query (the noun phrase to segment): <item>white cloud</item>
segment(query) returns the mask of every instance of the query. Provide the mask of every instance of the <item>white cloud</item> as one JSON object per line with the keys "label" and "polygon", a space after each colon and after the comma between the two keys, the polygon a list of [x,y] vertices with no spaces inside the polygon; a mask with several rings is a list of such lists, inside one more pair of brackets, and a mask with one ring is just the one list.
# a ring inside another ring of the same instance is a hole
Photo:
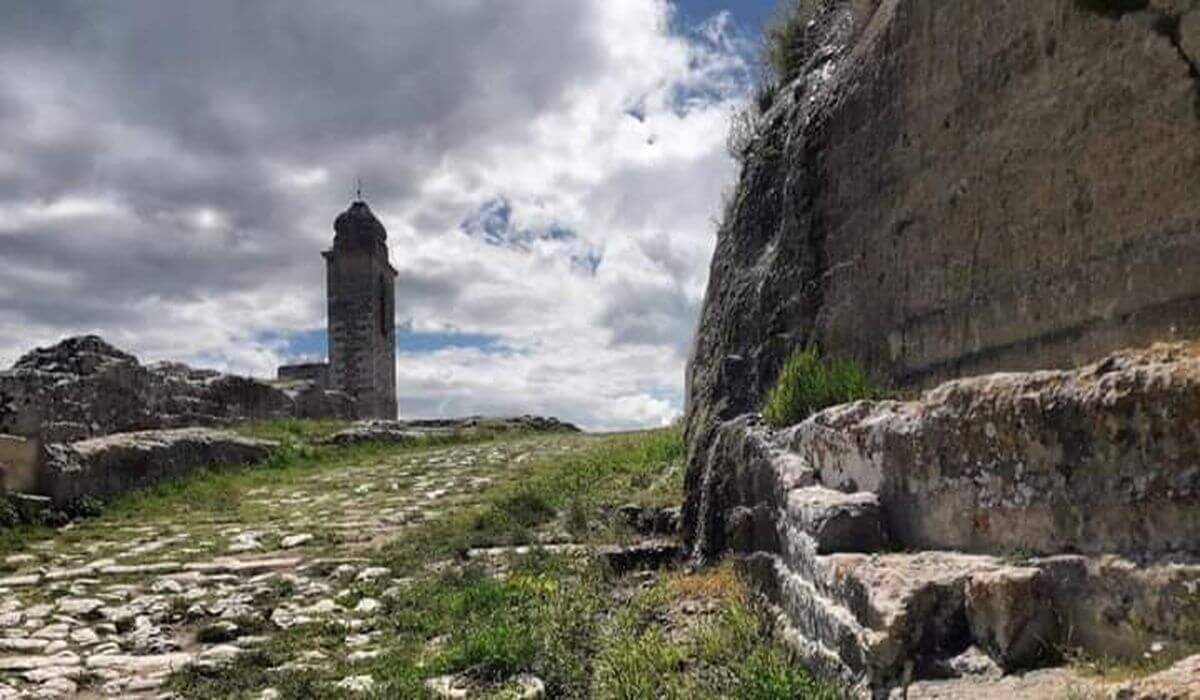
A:
{"label": "white cloud", "polygon": [[[686,35],[672,34],[669,4],[653,0],[480,0],[359,3],[334,9],[314,2],[133,3],[101,12],[89,4],[0,8],[0,78],[0,285],[0,363],[71,332],[97,332],[149,359],[179,359],[265,375],[287,354],[277,337],[324,326],[322,248],[329,244],[331,220],[347,203],[360,176],[374,212],[387,224],[393,264],[400,270],[398,316],[418,330],[452,329],[498,336],[508,352],[452,349],[399,356],[400,407],[405,415],[533,412],[551,414],[594,428],[618,428],[667,422],[681,410],[684,356],[703,291],[721,191],[734,172],[723,148],[729,112],[745,98],[747,49],[721,14]],[[569,229],[571,238],[533,237],[524,249],[489,244],[459,227],[485,203],[506,200],[513,230]],[[579,259],[600,255],[594,274],[582,274]],[[161,35],[160,26],[189,26],[190,32]],[[36,129],[7,128],[31,119]]]}

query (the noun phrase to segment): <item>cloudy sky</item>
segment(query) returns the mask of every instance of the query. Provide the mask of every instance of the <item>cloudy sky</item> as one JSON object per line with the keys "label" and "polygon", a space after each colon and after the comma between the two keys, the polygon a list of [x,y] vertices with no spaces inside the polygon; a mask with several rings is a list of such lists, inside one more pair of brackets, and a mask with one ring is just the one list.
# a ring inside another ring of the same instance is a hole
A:
{"label": "cloudy sky", "polygon": [[148,360],[170,359],[268,377],[279,363],[325,352],[323,248],[331,242],[333,218],[350,203],[359,177],[367,200],[386,226],[398,281],[400,411],[405,417],[526,412],[555,415],[598,430],[664,423],[681,411],[684,362],[702,296],[722,192],[736,175],[724,147],[728,116],[744,101],[752,75],[757,31],[773,0],[430,0],[332,2],[327,0],[45,2],[0,3],[0,367],[29,348],[92,331]]}

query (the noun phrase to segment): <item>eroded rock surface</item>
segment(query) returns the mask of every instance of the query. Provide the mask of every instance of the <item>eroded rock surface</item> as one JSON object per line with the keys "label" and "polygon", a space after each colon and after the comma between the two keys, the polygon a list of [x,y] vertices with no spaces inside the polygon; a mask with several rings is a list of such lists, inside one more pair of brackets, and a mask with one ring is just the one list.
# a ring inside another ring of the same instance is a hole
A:
{"label": "eroded rock surface", "polygon": [[276,443],[243,437],[229,432],[203,428],[177,429],[123,433],[66,444],[48,445],[40,468],[38,490],[58,503],[67,503],[82,497],[109,500],[124,493],[169,479],[178,478],[199,469],[259,462],[265,460]]}
{"label": "eroded rock surface", "polygon": [[698,429],[755,409],[788,353],[815,341],[835,355],[851,356],[901,384],[924,384],[982,372],[1077,366],[1122,347],[1193,335],[1200,329],[1200,281],[1193,272],[1200,250],[1200,8],[1195,0],[821,0],[799,44],[800,76],[779,90],[745,146],[743,169],[719,231],[689,375],[690,422]]}
{"label": "eroded rock surface", "polygon": [[112,433],[161,428],[219,425],[245,419],[264,419],[293,416],[304,417],[354,418],[353,399],[339,392],[328,391],[303,382],[289,382],[276,386],[268,382],[170,363],[142,365],[137,358],[110,345],[97,336],[71,337],[53,346],[34,350],[21,357],[10,370],[0,372],[0,433],[41,436],[48,442],[69,442]]}
{"label": "eroded rock surface", "polygon": [[[1180,659],[1200,646],[1200,439],[1200,362],[1192,347],[1176,344],[1120,353],[1078,370],[993,375],[949,382],[912,401],[861,402],[832,408],[788,429],[772,430],[751,414],[722,424],[695,462],[701,468],[686,505],[694,517],[687,535],[694,555],[704,558],[729,550],[742,554],[747,572],[779,607],[805,660],[823,674],[878,691],[916,680],[992,674],[972,658],[986,656],[997,670],[1011,673],[1058,663],[1066,652],[1127,660]],[[1015,691],[1021,685],[992,679],[987,687]],[[932,680],[917,697],[943,697]],[[1044,688],[1057,687],[1070,678],[1049,674]]]}
{"label": "eroded rock surface", "polygon": [[857,403],[831,409],[792,429],[781,439],[815,471],[818,482],[848,492],[863,491],[877,494],[885,507],[888,531],[901,546],[999,553],[1021,550],[1050,554],[1066,552],[1150,555],[1200,549],[1195,533],[1200,530],[1200,360],[1184,346],[1164,346],[1148,351],[1121,353],[1079,370],[989,375],[946,383],[914,402]]}

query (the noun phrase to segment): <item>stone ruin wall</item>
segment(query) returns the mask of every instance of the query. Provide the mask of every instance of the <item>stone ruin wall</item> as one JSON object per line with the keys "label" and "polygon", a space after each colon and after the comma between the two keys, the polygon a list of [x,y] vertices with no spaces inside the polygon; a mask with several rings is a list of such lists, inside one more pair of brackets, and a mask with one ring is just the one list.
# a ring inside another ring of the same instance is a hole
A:
{"label": "stone ruin wall", "polygon": [[[947,378],[989,371],[1079,366],[1115,349],[1196,336],[1200,325],[1200,3],[1191,0],[1116,3],[1099,0],[961,0],[832,1],[813,29],[813,57],[804,76],[782,91],[753,144],[719,236],[689,378],[689,410],[694,422],[756,409],[783,359],[794,349],[815,340],[835,354],[854,356],[896,384],[929,386]],[[1136,13],[1108,9],[1116,7],[1145,6]]]}
{"label": "stone ruin wall", "polygon": [[48,443],[69,442],[115,433],[172,427],[225,425],[241,421],[291,417],[357,419],[357,403],[343,392],[327,390],[316,382],[292,381],[277,386],[267,382],[174,363],[141,364],[136,357],[113,347],[95,335],[68,338],[51,347],[34,349],[18,360],[11,369],[0,371],[0,434],[37,437]]}
{"label": "stone ruin wall", "polygon": [[329,388],[329,363],[301,363],[303,364],[282,365],[277,368],[277,380],[281,382],[310,382],[321,388]]}

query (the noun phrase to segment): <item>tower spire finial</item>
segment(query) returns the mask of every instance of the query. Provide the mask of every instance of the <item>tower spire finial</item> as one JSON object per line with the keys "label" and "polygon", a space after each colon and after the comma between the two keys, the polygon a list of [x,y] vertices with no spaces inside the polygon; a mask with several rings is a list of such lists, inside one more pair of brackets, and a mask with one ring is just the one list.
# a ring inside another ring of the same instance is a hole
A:
{"label": "tower spire finial", "polygon": [[356,201],[363,201],[362,190],[362,182],[361,178],[357,178],[356,183]]}

